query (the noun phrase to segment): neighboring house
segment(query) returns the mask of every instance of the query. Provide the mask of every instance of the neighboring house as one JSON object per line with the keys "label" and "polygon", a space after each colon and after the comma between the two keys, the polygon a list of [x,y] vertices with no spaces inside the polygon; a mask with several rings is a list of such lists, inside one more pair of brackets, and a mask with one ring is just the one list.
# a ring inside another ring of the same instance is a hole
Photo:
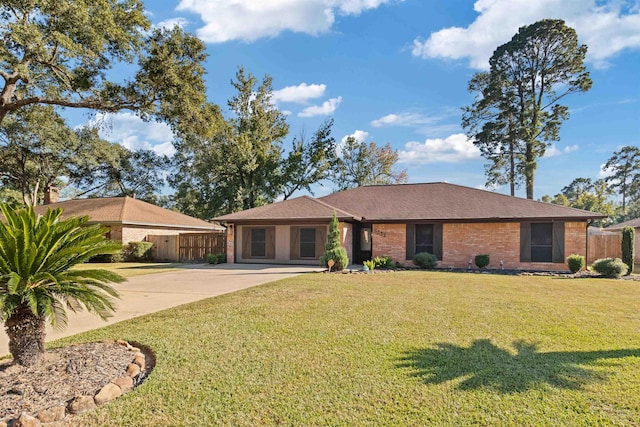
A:
{"label": "neighboring house", "polygon": [[634,219],[610,226],[604,229],[606,231],[610,231],[620,234],[623,228],[629,226],[635,228],[635,257],[634,259],[635,263],[640,264],[640,218]]}
{"label": "neighboring house", "polygon": [[78,199],[52,203],[36,207],[36,211],[41,214],[49,208],[63,208],[62,218],[89,215],[88,225],[98,223],[109,228],[107,239],[122,241],[123,245],[133,241],[146,241],[150,235],[176,235],[186,233],[198,233],[219,232],[225,228],[216,223],[211,223],[173,211],[130,197],[114,197],[110,198],[96,198]]}
{"label": "neighboring house", "polygon": [[340,223],[341,241],[353,263],[360,263],[373,257],[385,255],[405,265],[410,265],[416,252],[429,252],[435,254],[443,267],[466,267],[477,254],[490,254],[491,260],[490,267],[499,268],[502,260],[506,269],[566,270],[566,257],[571,254],[587,255],[587,226],[593,219],[605,218],[601,214],[445,183],[417,184],[366,186],[343,191],[319,198],[304,196],[215,218],[227,226],[227,258],[229,262],[286,263],[315,264],[323,252],[330,218],[335,210]]}

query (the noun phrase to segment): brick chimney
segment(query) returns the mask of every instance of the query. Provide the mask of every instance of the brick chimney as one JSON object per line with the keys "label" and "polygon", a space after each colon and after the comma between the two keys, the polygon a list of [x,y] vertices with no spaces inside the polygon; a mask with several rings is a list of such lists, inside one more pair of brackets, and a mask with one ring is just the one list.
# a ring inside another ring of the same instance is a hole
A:
{"label": "brick chimney", "polygon": [[59,188],[51,186],[49,186],[45,189],[44,196],[44,205],[48,205],[53,203],[57,203],[59,200]]}

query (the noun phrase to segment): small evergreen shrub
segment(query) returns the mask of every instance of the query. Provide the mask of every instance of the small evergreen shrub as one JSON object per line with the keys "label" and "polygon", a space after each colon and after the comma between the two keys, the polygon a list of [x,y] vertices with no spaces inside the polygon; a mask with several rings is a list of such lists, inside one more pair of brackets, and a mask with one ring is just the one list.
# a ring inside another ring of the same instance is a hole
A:
{"label": "small evergreen shrub", "polygon": [[634,268],[635,248],[635,228],[628,226],[623,228],[622,233],[621,249],[622,253],[622,261],[626,264],[628,269],[626,274],[631,274]]}
{"label": "small evergreen shrub", "polygon": [[415,254],[413,259],[413,263],[423,269],[433,269],[437,267],[437,263],[438,261],[436,256],[430,253],[424,252],[419,253]]}
{"label": "small evergreen shrub", "polygon": [[374,260],[363,261],[363,265],[367,267],[369,271],[373,271],[376,267],[376,264]]}
{"label": "small evergreen shrub", "polygon": [[[120,263],[125,261],[125,248],[123,247],[121,251],[111,254],[104,254],[98,255],[93,257],[88,260],[89,263]],[[111,243],[119,243],[121,242],[115,241],[111,241]]]}
{"label": "small evergreen shrub", "polygon": [[217,254],[207,254],[207,260],[209,264],[215,264],[226,263],[226,254],[224,253],[221,253]]}
{"label": "small evergreen shrub", "polygon": [[627,273],[627,268],[626,264],[622,262],[621,258],[604,258],[595,261],[592,265],[592,269],[597,272],[608,278],[619,278]]}
{"label": "small evergreen shrub", "polygon": [[151,259],[151,251],[153,243],[149,242],[137,241],[130,242],[125,250],[125,258],[130,261],[145,261]]}
{"label": "small evergreen shrub", "polygon": [[376,268],[391,268],[394,264],[391,257],[386,256],[382,256],[380,257],[375,257],[373,260],[374,263]]}
{"label": "small evergreen shrub", "polygon": [[329,232],[327,242],[325,246],[325,253],[320,258],[321,265],[328,268],[328,261],[333,260],[335,264],[331,268],[332,271],[340,271],[344,269],[348,266],[349,262],[348,256],[345,248],[340,245],[340,235],[339,224],[335,210],[329,226]]}
{"label": "small evergreen shrub", "polygon": [[571,254],[567,259],[567,264],[569,269],[572,273],[576,273],[584,269],[585,265],[585,260],[584,256],[576,254]]}
{"label": "small evergreen shrub", "polygon": [[487,254],[476,255],[474,261],[476,266],[481,269],[486,267],[489,265],[490,261],[490,256],[491,255]]}

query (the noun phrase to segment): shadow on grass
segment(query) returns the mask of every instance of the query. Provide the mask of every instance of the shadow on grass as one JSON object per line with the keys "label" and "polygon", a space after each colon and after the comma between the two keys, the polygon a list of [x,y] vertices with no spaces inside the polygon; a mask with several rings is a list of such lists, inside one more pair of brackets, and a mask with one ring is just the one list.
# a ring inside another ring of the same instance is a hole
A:
{"label": "shadow on grass", "polygon": [[413,376],[421,377],[426,384],[437,384],[456,379],[462,379],[457,388],[464,390],[487,388],[503,393],[512,393],[523,392],[546,384],[553,387],[568,389],[579,389],[587,383],[606,380],[608,374],[592,370],[587,366],[605,362],[609,360],[630,357],[640,357],[640,349],[629,349],[575,352],[537,352],[536,345],[520,341],[514,342],[515,355],[496,346],[487,339],[481,339],[473,342],[470,347],[462,347],[446,343],[439,343],[436,348],[419,349],[406,352],[398,361],[397,367],[409,370]]}

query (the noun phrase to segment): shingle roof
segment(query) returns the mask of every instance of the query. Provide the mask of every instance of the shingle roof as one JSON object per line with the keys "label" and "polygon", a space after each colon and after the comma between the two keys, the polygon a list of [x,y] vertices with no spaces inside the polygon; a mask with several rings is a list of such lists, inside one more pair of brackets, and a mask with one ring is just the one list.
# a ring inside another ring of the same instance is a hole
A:
{"label": "shingle roof", "polygon": [[499,193],[446,183],[423,183],[416,184],[365,186],[339,192],[320,198],[324,202],[347,210],[363,217],[367,220],[503,220],[528,219],[563,219],[574,218],[578,219],[603,218],[607,216],[592,212],[505,195]]}
{"label": "shingle roof", "polygon": [[303,196],[230,214],[215,218],[218,221],[234,221],[234,222],[246,220],[280,220],[284,221],[295,220],[325,220],[330,219],[335,211],[339,219],[344,220],[359,220],[359,217],[334,206],[329,205],[322,201],[308,196]]}
{"label": "shingle roof", "polygon": [[627,226],[633,227],[636,228],[640,228],[640,218],[636,218],[631,220],[630,220],[617,224],[616,224],[606,227],[606,230],[614,230],[621,229]]}
{"label": "shingle roof", "polygon": [[456,221],[482,220],[496,221],[550,219],[571,219],[584,220],[607,217],[597,213],[505,195],[488,191],[446,183],[413,184],[368,186],[346,190],[316,199],[306,196],[223,216],[215,219],[223,221],[283,220],[301,220],[329,218],[335,209],[340,219],[351,219],[367,221],[410,221],[415,220]]}
{"label": "shingle roof", "polygon": [[193,229],[212,230],[224,229],[218,224],[210,223],[206,221],[163,208],[131,197],[114,197],[110,198],[93,198],[69,200],[36,207],[35,211],[41,214],[49,208],[63,208],[62,218],[87,215],[90,217],[89,223],[135,225],[141,225],[167,227],[177,227]]}

